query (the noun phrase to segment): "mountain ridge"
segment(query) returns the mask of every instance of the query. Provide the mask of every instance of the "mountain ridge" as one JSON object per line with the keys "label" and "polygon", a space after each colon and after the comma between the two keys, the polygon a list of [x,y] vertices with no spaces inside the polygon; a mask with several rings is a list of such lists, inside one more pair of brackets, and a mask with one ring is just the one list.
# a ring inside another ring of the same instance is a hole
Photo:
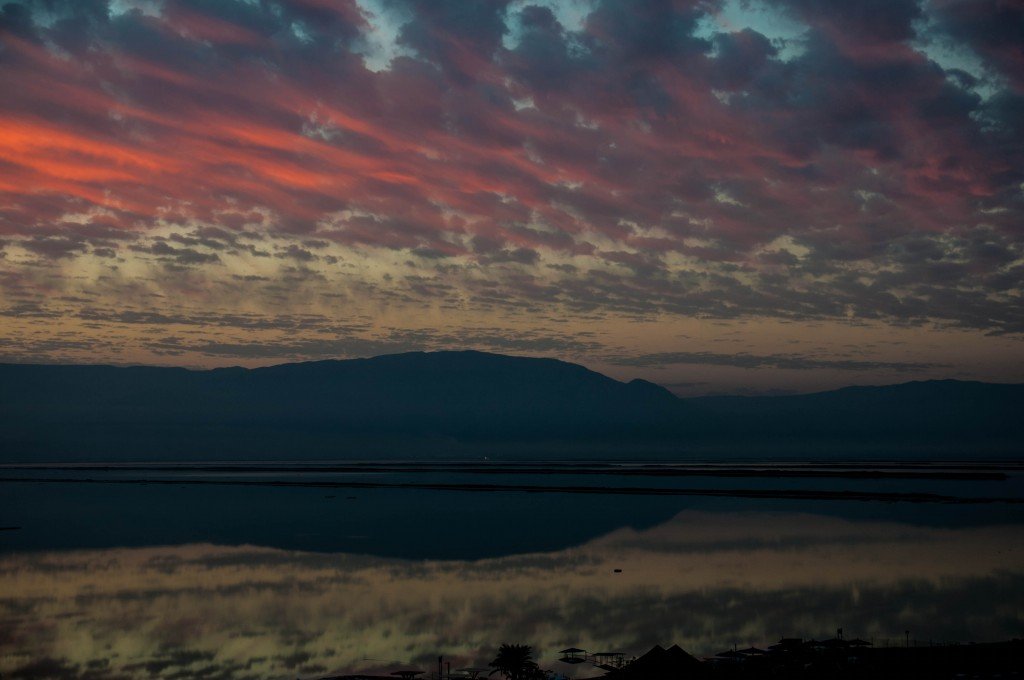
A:
{"label": "mountain ridge", "polygon": [[924,451],[1020,453],[1024,430],[1016,413],[1024,412],[1024,385],[934,379],[881,386],[855,386],[802,395],[677,397],[663,387],[641,379],[619,381],[585,367],[558,359],[519,357],[467,350],[392,354],[362,359],[309,361],[254,368],[191,369],[176,367],[39,364],[0,364],[0,460],[32,459],[37,456],[92,457],[102,454],[143,459],[161,456],[349,457],[363,455],[474,455],[482,451],[503,450],[519,455],[627,451],[683,456],[703,452],[833,452]]}

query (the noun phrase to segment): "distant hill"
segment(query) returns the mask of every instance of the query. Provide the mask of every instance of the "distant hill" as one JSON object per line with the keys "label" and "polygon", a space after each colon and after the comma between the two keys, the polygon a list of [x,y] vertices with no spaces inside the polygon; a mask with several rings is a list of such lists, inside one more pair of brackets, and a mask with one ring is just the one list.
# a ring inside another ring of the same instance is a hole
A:
{"label": "distant hill", "polygon": [[232,368],[197,371],[175,368],[41,365],[0,365],[0,445],[7,460],[42,453],[81,457],[237,456],[324,458],[361,455],[362,450],[399,459],[427,447],[439,452],[462,441],[480,442],[577,441],[606,438],[642,439],[673,421],[679,401],[666,389],[641,380],[623,383],[571,363],[468,351],[394,354],[368,359],[300,363],[253,369]]}
{"label": "distant hill", "polygon": [[750,397],[703,397],[684,400],[689,416],[701,424],[692,434],[706,446],[743,441],[763,452],[792,450],[803,453],[855,453],[892,455],[937,452],[970,456],[999,455],[1024,455],[1024,385],[933,379],[886,386],[859,386],[805,395]]}
{"label": "distant hill", "polygon": [[1024,386],[942,381],[911,383],[887,387],[860,387],[802,396],[678,398],[657,385],[639,380],[623,383],[571,363],[468,351],[394,354],[368,359],[299,363],[254,369],[232,368],[197,371],[178,368],[0,364],[0,461],[243,458],[308,459],[482,455],[491,452],[510,455],[618,456],[789,453],[806,454],[932,452],[994,454],[1017,452],[1023,439]]}

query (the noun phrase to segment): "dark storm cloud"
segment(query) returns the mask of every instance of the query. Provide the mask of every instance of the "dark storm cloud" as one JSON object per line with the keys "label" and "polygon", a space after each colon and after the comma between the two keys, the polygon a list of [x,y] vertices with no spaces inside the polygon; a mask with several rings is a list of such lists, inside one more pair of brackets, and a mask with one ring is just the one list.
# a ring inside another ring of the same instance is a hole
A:
{"label": "dark storm cloud", "polygon": [[623,0],[601,0],[586,20],[586,30],[594,50],[608,50],[628,67],[640,62],[673,59],[702,54],[711,46],[706,40],[694,35],[698,23],[708,12],[716,9],[718,2],[676,2],[672,0],[653,0],[639,4]]}
{"label": "dark storm cloud", "polygon": [[1024,7],[1017,3],[994,0],[960,0],[935,3],[933,9],[941,30],[952,39],[965,44],[984,58],[991,69],[1000,76],[1009,79],[1018,94],[1024,91]]}
{"label": "dark storm cloud", "polygon": [[766,36],[748,28],[734,33],[720,33],[715,36],[714,43],[716,69],[714,75],[716,83],[721,87],[731,90],[741,89],[757,76],[762,69],[769,65],[769,60],[777,55],[777,50]]}
{"label": "dark storm cloud", "polygon": [[784,0],[781,4],[788,7],[803,20],[812,25],[825,29],[829,34],[841,39],[851,39],[861,44],[902,42],[914,36],[913,23],[923,16],[921,3],[916,0],[859,0],[855,2],[845,2],[841,0]]}
{"label": "dark storm cloud", "polygon": [[509,0],[498,0],[482,3],[468,3],[457,0],[404,0],[400,3],[416,17],[404,25],[398,41],[413,49],[419,56],[437,65],[458,84],[467,84],[481,75],[481,70],[488,67],[507,29],[504,20],[504,10]]}

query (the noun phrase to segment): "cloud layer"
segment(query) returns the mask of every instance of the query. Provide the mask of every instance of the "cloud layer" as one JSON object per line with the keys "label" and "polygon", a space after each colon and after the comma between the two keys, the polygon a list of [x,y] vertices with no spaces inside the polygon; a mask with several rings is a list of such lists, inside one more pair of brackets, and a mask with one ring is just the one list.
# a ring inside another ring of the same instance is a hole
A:
{"label": "cloud layer", "polygon": [[[296,318],[324,318],[324,328],[362,326],[343,354],[388,344],[388,336],[408,332],[523,337],[525,350],[558,335],[598,360],[603,353],[712,350],[708,348],[640,347],[621,332],[603,340],[573,338],[592,322],[615,328],[636,319],[767,320],[780,323],[870,324],[880,328],[960,329],[975,336],[1024,334],[1021,293],[1024,276],[1024,54],[1019,7],[981,0],[902,0],[859,3],[577,0],[573,2],[361,0],[318,1],[50,0],[4,4],[0,15],[0,307],[10,356],[18,360],[78,358],[87,350],[113,360],[152,359],[177,348],[193,362],[334,355],[338,334],[295,329]],[[240,347],[252,322],[268,332],[247,338],[267,351]]]}

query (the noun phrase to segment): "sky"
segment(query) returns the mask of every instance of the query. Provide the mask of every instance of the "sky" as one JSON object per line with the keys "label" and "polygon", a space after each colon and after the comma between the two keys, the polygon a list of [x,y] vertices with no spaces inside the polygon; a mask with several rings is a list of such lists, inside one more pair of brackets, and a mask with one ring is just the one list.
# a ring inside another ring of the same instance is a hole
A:
{"label": "sky", "polygon": [[797,392],[935,378],[1024,382],[1024,4],[998,0],[478,0],[14,0],[0,12],[0,360],[212,367],[460,348],[563,358],[622,379],[647,378],[682,394]]}

